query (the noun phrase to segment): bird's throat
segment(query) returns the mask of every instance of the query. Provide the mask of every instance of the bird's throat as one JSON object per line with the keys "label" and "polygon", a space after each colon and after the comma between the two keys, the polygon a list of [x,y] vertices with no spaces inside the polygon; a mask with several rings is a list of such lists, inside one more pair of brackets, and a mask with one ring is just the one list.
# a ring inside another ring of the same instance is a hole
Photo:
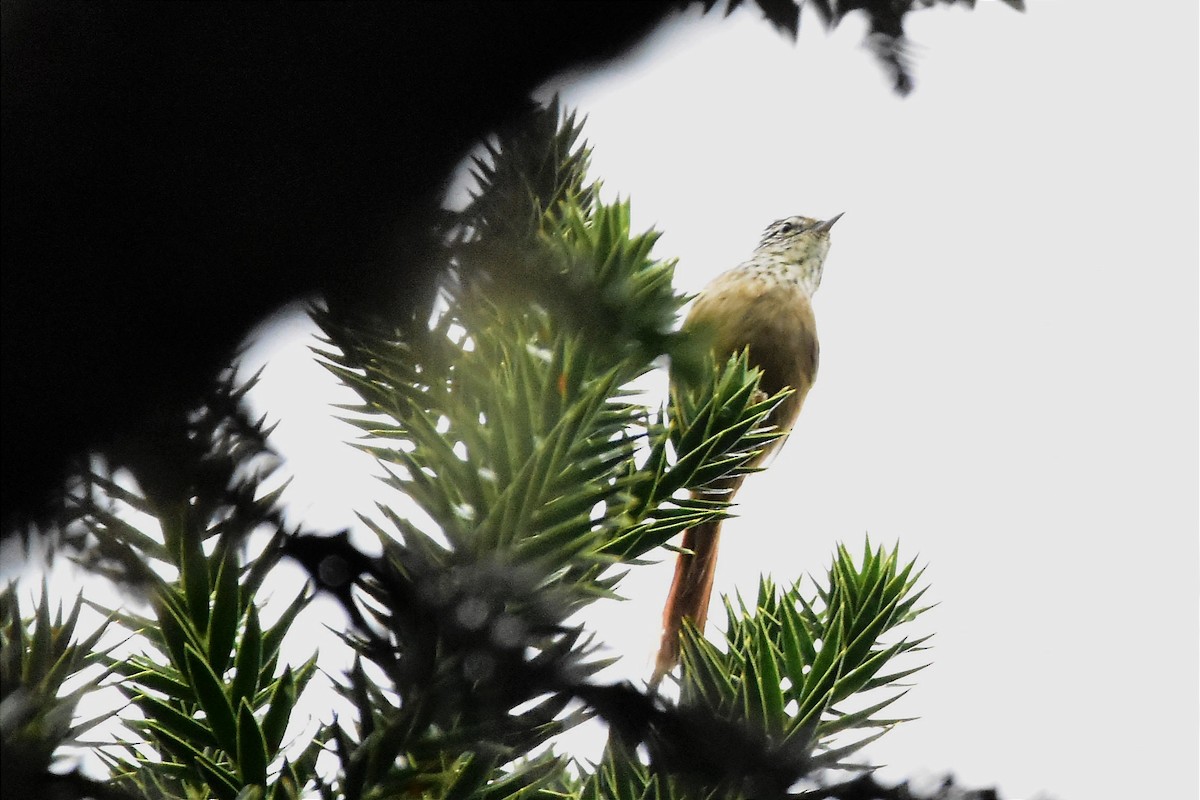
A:
{"label": "bird's throat", "polygon": [[828,243],[812,243],[810,247],[774,250],[765,248],[756,251],[750,261],[743,265],[753,273],[769,281],[789,284],[798,288],[811,298],[820,285],[823,272],[823,265],[828,249]]}

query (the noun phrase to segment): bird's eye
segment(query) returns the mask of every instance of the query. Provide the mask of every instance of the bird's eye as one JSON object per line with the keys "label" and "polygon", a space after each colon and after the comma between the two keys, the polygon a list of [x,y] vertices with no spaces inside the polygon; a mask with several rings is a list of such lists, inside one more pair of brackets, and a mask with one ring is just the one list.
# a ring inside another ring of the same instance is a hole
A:
{"label": "bird's eye", "polygon": [[792,222],[786,222],[779,226],[778,232],[781,234],[788,234],[794,231],[796,227]]}

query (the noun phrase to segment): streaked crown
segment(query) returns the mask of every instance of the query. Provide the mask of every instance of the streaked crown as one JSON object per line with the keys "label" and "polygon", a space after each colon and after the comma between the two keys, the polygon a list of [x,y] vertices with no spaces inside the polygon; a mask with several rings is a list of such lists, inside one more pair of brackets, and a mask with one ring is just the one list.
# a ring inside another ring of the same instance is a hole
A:
{"label": "streaked crown", "polygon": [[770,224],[764,231],[758,249],[780,245],[785,246],[791,242],[811,239],[828,238],[830,229],[843,214],[840,213],[826,221],[802,216],[793,216],[778,220]]}

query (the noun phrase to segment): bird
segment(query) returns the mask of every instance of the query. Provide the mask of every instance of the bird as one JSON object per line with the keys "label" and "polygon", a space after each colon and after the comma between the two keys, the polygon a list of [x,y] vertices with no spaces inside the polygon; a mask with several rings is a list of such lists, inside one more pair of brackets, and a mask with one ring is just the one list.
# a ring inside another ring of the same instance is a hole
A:
{"label": "bird", "polygon": [[[830,229],[844,215],[840,213],[826,220],[794,215],[771,223],[764,231],[760,242],[748,260],[714,278],[698,295],[684,323],[683,330],[710,337],[711,352],[719,363],[747,348],[749,363],[760,370],[759,390],[768,398],[789,387],[792,391],[771,412],[766,421],[784,434],[759,452],[748,466],[758,467],[780,446],[793,426],[818,372],[819,346],[811,298],[819,286],[830,245]],[[684,533],[674,575],[663,612],[663,632],[651,682],[655,688],[681,657],[679,638],[684,618],[703,631],[714,579],[722,520],[714,519],[689,528]],[[696,499],[731,501],[745,474],[719,479],[693,492]],[[686,391],[682,376],[672,375],[672,392]]]}

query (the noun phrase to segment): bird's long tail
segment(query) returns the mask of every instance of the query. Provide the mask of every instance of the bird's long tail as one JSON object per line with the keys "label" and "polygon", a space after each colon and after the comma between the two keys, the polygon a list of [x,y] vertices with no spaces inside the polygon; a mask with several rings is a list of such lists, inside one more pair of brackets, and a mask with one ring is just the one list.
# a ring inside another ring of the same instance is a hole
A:
{"label": "bird's long tail", "polygon": [[704,630],[717,562],[721,519],[706,522],[686,530],[680,547],[688,551],[678,555],[674,577],[664,609],[662,638],[651,683],[654,687],[680,660],[680,634],[684,619],[690,619],[698,629]]}

